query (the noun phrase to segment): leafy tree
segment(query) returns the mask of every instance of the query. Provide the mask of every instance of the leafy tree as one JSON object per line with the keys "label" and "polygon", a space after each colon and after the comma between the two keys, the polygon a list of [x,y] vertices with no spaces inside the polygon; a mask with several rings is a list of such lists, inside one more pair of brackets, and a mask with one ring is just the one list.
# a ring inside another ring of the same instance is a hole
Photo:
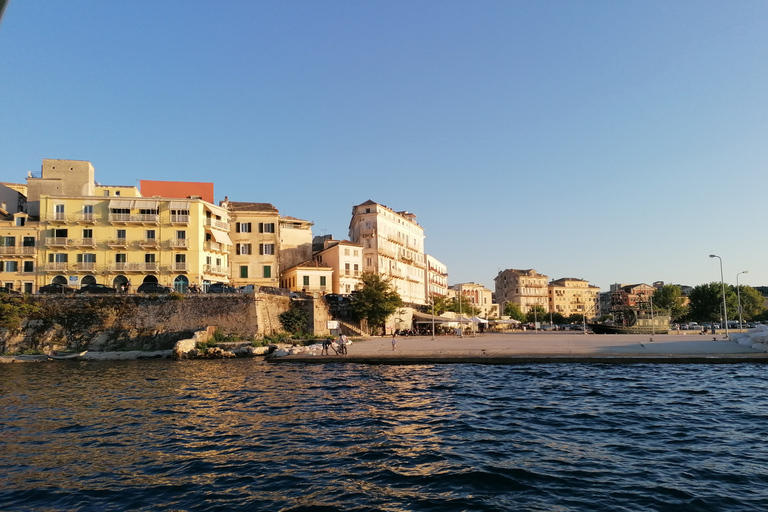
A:
{"label": "leafy tree", "polygon": [[522,322],[526,320],[526,316],[525,315],[517,304],[512,302],[506,302],[504,305],[504,315],[514,319]]}
{"label": "leafy tree", "polygon": [[[720,321],[722,316],[722,308],[723,300],[721,283],[715,282],[695,286],[690,295],[690,316],[695,320],[700,322],[709,321]],[[731,319],[737,316],[737,299],[735,291],[730,287],[726,287],[726,296],[727,316]]]}
{"label": "leafy tree", "polygon": [[[432,300],[434,303],[434,311],[435,315],[442,315],[444,312],[450,310],[448,309],[450,302],[448,298],[441,296],[433,296]],[[421,311],[424,313],[431,314],[433,309],[431,303],[421,307]]]}
{"label": "leafy tree", "polygon": [[302,309],[296,302],[291,302],[290,308],[286,311],[280,314],[278,317],[285,331],[293,334],[307,331],[309,319],[307,312]]}
{"label": "leafy tree", "polygon": [[447,311],[455,312],[456,313],[460,313],[465,316],[471,316],[476,315],[480,312],[479,308],[475,307],[466,296],[460,295],[455,296],[457,297],[452,297],[448,305]]}
{"label": "leafy tree", "polygon": [[557,324],[563,324],[567,323],[565,316],[558,312],[554,312],[556,313],[552,313],[551,317],[552,323]]}
{"label": "leafy tree", "polygon": [[366,319],[370,327],[383,326],[386,318],[393,314],[403,305],[403,301],[392,285],[390,279],[375,273],[366,272],[361,275],[361,285],[353,296],[350,309],[357,320]]}
{"label": "leafy tree", "polygon": [[40,314],[41,310],[40,306],[30,302],[25,298],[21,297],[0,296],[0,328],[5,328],[13,330],[20,328],[23,320]]}
{"label": "leafy tree", "polygon": [[665,285],[661,288],[656,290],[653,295],[653,302],[654,310],[663,310],[668,311],[672,321],[679,321],[685,317],[688,313],[688,308],[685,304],[686,299],[683,295],[680,287],[675,285]]}
{"label": "leafy tree", "polygon": [[[759,291],[752,287],[741,285],[737,288],[739,288],[740,301],[742,309],[742,318],[745,320],[751,320],[760,317],[765,311],[765,299]],[[738,310],[737,310],[734,317],[729,316],[729,318],[738,319]],[[733,289],[736,290],[735,286]]]}
{"label": "leafy tree", "polygon": [[567,319],[567,323],[574,324],[580,324],[584,322],[584,315],[580,314],[571,314]]}
{"label": "leafy tree", "polygon": [[535,305],[530,309],[526,315],[526,321],[531,322],[542,322],[548,319],[549,313],[543,307],[539,305]]}

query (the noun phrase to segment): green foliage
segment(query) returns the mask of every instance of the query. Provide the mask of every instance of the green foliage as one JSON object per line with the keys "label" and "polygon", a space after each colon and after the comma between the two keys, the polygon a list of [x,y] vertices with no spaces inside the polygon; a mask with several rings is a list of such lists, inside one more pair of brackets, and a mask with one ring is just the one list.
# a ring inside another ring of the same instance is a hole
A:
{"label": "green foliage", "polygon": [[681,288],[675,285],[665,285],[661,288],[656,290],[653,295],[653,302],[654,310],[662,310],[666,312],[670,315],[672,321],[675,322],[682,320],[689,312],[689,308],[685,305],[686,297],[683,296]]}
{"label": "green foliage", "polygon": [[168,299],[176,301],[177,300],[184,300],[184,295],[176,291],[175,291],[168,294]]}
{"label": "green foliage", "polygon": [[475,307],[466,296],[458,295],[456,297],[452,297],[447,304],[447,311],[463,314],[461,315],[469,317],[476,315],[480,312],[479,308]]}
{"label": "green foliage", "polygon": [[[449,310],[448,308],[451,301],[446,297],[441,296],[437,296],[432,298],[434,305],[434,314],[438,316]],[[431,314],[433,309],[431,304],[422,307],[422,312],[429,314]]]}
{"label": "green foliage", "polygon": [[361,277],[362,286],[353,296],[351,304],[351,311],[357,320],[367,319],[370,327],[382,326],[387,318],[393,314],[403,305],[403,301],[391,284],[389,279],[377,274],[365,272]]}
{"label": "green foliage", "polygon": [[13,297],[4,295],[0,297],[0,328],[5,328],[13,330],[20,328],[23,320],[32,317],[39,316],[42,310],[38,305],[29,301],[24,297]]}
{"label": "green foliage", "polygon": [[572,314],[570,315],[569,315],[566,322],[564,323],[575,324],[582,324],[584,321],[584,315],[580,314]]}
{"label": "green foliage", "polygon": [[[740,285],[737,298],[740,298],[740,302],[742,309],[742,316],[743,320],[752,320],[761,317],[766,310],[765,305],[765,299],[758,290],[750,286]],[[736,316],[731,317],[729,312],[729,318],[738,319],[738,311],[736,311]],[[737,290],[734,286],[732,290]]]}
{"label": "green foliage", "polygon": [[[720,321],[721,317],[723,299],[722,294],[722,287],[721,283],[715,282],[710,282],[712,283],[695,286],[690,295],[690,316],[697,322]],[[726,301],[728,318],[737,318],[737,299],[735,291],[730,287],[726,287]]]}
{"label": "green foliage", "polygon": [[560,313],[552,313],[551,317],[552,323],[557,324],[563,324],[568,323],[565,317]]}
{"label": "green foliage", "polygon": [[539,305],[531,307],[525,318],[527,322],[542,322],[548,319],[549,312]]}
{"label": "green foliage", "polygon": [[523,313],[518,304],[510,302],[505,302],[504,307],[504,315],[516,320],[522,322],[526,321],[526,315]]}
{"label": "green foliage", "polygon": [[264,335],[263,340],[265,345],[271,344],[282,343],[286,343],[290,341],[291,335],[285,332],[275,333],[271,335]]}
{"label": "green foliage", "polygon": [[308,314],[301,308],[297,302],[291,302],[290,309],[280,314],[278,317],[284,329],[291,333],[301,333],[307,331],[307,328],[309,320]]}

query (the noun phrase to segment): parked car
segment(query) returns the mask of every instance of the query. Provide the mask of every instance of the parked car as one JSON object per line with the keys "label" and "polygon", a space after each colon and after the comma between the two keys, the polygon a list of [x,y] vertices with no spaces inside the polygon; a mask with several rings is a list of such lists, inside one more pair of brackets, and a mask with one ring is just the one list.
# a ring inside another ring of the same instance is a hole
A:
{"label": "parked car", "polygon": [[233,287],[224,283],[212,283],[208,288],[208,293],[235,293],[238,291]]}
{"label": "parked car", "polygon": [[174,290],[173,288],[154,282],[145,282],[140,285],[137,290],[138,293],[157,294],[165,294],[173,292]]}
{"label": "parked car", "polygon": [[20,294],[20,292],[6,286],[2,286],[4,287],[0,287],[0,293],[18,295]]}
{"label": "parked car", "polygon": [[47,285],[40,287],[38,291],[41,294],[73,294],[77,291],[75,289],[65,285],[58,283],[52,283]]}
{"label": "parked car", "polygon": [[102,284],[94,283],[92,284],[88,284],[81,287],[78,293],[97,294],[116,294],[116,289],[112,287]]}
{"label": "parked car", "polygon": [[255,291],[254,285],[250,284],[238,287],[237,291],[240,293],[254,293]]}

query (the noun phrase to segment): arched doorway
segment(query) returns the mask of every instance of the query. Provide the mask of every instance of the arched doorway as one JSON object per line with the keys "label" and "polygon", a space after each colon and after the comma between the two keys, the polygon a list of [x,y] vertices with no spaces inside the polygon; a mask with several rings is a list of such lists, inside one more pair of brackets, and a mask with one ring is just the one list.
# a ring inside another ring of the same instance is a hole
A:
{"label": "arched doorway", "polygon": [[128,284],[128,279],[123,275],[117,275],[113,280],[113,287],[119,292],[123,291],[123,286]]}
{"label": "arched doorway", "polygon": [[96,284],[96,282],[97,282],[95,277],[91,275],[87,275],[82,278],[81,282],[81,286],[83,286],[91,284]]}
{"label": "arched doorway", "polygon": [[159,282],[156,276],[151,275],[147,275],[143,280],[143,283],[157,283]]}
{"label": "arched doorway", "polygon": [[66,277],[60,275],[53,277],[52,284],[58,284],[66,286],[68,285],[68,281]]}
{"label": "arched doorway", "polygon": [[174,280],[174,290],[180,293],[185,293],[189,285],[189,281],[187,277],[183,275],[178,275]]}

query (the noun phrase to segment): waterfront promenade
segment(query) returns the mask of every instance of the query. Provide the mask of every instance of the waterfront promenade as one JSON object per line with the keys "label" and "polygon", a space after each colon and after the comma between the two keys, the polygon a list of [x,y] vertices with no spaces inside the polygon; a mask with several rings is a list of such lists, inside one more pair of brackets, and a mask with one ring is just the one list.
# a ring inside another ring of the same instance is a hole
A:
{"label": "waterfront promenade", "polygon": [[376,337],[354,342],[349,348],[348,356],[320,355],[320,350],[268,359],[275,363],[299,363],[352,362],[374,364],[412,364],[467,363],[504,364],[576,362],[629,364],[634,363],[768,363],[768,354],[723,338],[722,336],[690,334],[640,335],[603,335],[562,332],[526,332],[510,334],[492,333],[463,336],[438,336],[433,341],[430,336],[398,337],[396,351],[392,350],[391,337]]}

